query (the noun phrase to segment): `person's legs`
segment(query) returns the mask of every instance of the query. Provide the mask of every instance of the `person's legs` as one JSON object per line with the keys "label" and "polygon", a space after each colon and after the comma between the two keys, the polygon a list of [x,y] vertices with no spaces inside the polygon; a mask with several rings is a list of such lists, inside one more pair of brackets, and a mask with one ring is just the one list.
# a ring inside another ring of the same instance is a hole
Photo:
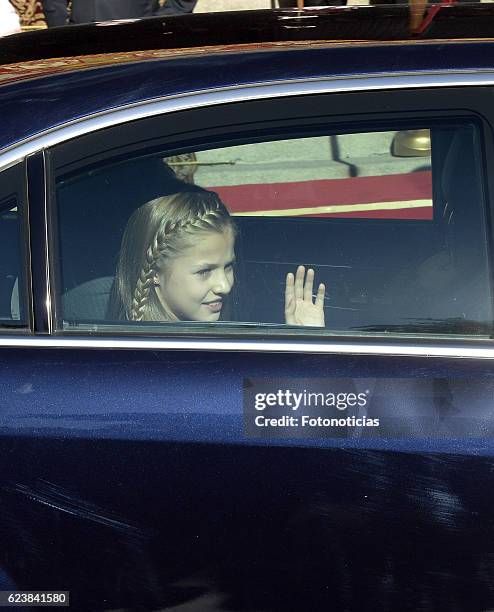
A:
{"label": "person's legs", "polygon": [[68,10],[68,4],[67,0],[42,0],[42,4],[43,10],[48,27],[54,27],[67,25],[69,15]]}
{"label": "person's legs", "polygon": [[166,0],[164,6],[156,13],[159,15],[174,15],[190,13],[194,10],[197,0]]}
{"label": "person's legs", "polygon": [[[348,0],[304,0],[304,7],[327,6],[345,6]],[[278,0],[279,8],[291,8],[297,6],[297,0]]]}

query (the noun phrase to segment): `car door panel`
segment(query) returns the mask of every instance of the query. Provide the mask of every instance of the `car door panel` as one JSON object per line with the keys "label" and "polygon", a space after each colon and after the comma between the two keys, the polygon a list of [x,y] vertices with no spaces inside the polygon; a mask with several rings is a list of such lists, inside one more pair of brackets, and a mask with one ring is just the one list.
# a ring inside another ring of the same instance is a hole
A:
{"label": "car door panel", "polygon": [[[465,403],[489,402],[481,387],[492,381],[491,363],[426,358],[222,353],[216,352],[44,349],[12,350],[2,366],[2,423],[1,430],[3,566],[19,589],[47,586],[63,590],[70,584],[72,606],[81,609],[143,604],[165,606],[195,602],[213,594],[226,604],[279,609],[336,605],[357,609],[372,602],[413,610],[425,600],[434,608],[483,609],[491,599],[488,576],[492,555],[490,543],[490,494],[493,446],[485,435],[469,439],[425,436],[352,438],[260,439],[243,436],[242,391],[245,377],[295,380],[310,373],[313,378],[400,382],[448,386],[467,379]],[[431,409],[446,412],[448,407],[430,397]]]}

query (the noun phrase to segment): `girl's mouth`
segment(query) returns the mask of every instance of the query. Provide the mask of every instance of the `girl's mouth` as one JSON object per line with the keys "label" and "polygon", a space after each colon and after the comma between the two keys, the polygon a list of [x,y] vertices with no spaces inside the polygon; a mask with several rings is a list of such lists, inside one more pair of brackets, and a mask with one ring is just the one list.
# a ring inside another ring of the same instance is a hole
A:
{"label": "girl's mouth", "polygon": [[218,300],[213,302],[205,303],[204,304],[211,312],[215,313],[221,311],[222,307],[222,300]]}

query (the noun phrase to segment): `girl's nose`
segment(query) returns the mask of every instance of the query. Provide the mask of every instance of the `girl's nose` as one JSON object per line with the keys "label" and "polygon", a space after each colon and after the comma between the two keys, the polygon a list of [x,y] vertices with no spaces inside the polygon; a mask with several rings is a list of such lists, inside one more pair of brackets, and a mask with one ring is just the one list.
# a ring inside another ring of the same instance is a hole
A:
{"label": "girl's nose", "polygon": [[228,294],[231,290],[232,284],[224,271],[218,271],[218,273],[214,280],[215,282],[213,288],[214,293],[220,295],[224,295]]}

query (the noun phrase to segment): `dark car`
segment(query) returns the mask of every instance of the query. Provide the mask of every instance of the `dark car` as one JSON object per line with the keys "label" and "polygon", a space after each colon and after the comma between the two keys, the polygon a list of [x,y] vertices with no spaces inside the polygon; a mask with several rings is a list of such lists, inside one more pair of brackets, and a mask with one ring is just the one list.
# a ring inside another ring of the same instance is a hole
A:
{"label": "dark car", "polygon": [[362,7],[240,12],[78,26],[10,36],[0,42],[0,596],[10,605],[69,604],[73,609],[483,611],[494,609],[494,426],[493,327],[494,7],[461,5],[430,8],[418,30],[410,32],[408,7]]}

